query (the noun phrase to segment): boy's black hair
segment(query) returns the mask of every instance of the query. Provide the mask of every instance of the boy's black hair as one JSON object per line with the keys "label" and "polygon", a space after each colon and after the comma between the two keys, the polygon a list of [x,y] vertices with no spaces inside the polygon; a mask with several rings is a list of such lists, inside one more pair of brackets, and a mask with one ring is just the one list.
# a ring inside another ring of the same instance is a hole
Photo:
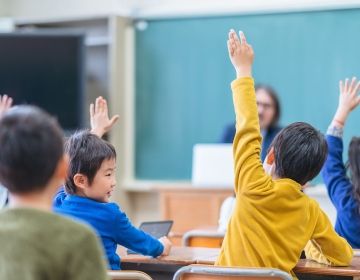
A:
{"label": "boy's black hair", "polygon": [[326,141],[323,135],[317,130],[309,124],[302,122],[296,122],[282,129],[273,141],[271,147],[274,147],[275,165],[275,174],[280,178],[289,178],[303,185],[310,181],[318,175],[326,159],[328,150]]}
{"label": "boy's black hair", "polygon": [[71,136],[66,142],[65,147],[65,151],[69,156],[70,161],[68,174],[65,186],[66,193],[75,194],[77,187],[74,182],[73,178],[78,173],[82,174],[86,176],[90,184],[92,183],[95,176],[101,165],[105,159],[111,159],[116,158],[116,152],[114,146],[88,131],[80,131]]}
{"label": "boy's black hair", "polygon": [[46,112],[36,107],[23,105],[12,108],[1,117],[0,122],[0,182],[8,189],[10,193],[22,194],[42,191],[46,186],[53,175],[60,160],[64,153],[63,148],[63,133],[57,121]]}

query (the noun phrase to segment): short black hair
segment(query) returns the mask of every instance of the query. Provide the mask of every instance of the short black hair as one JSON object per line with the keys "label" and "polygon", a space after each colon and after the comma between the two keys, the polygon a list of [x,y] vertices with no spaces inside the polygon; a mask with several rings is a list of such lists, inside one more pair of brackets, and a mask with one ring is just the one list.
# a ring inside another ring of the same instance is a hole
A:
{"label": "short black hair", "polygon": [[10,193],[22,194],[42,191],[46,186],[53,175],[58,164],[64,153],[63,146],[63,133],[57,121],[46,112],[34,106],[21,105],[13,107],[2,116],[0,120],[0,182],[8,189]]}
{"label": "short black hair", "polygon": [[274,109],[275,113],[272,121],[271,122],[270,127],[275,127],[278,123],[281,116],[281,111],[280,100],[279,100],[277,92],[276,93],[275,89],[268,85],[264,84],[258,84],[255,86],[255,90],[256,92],[261,89],[265,91],[269,96],[272,100],[274,104]]}
{"label": "short black hair", "polygon": [[80,131],[71,136],[66,142],[65,147],[65,151],[69,156],[70,161],[68,175],[66,180],[65,189],[68,194],[75,194],[77,187],[74,182],[73,178],[77,172],[86,176],[90,184],[92,183],[95,176],[101,165],[105,159],[116,159],[116,153],[115,148],[111,144],[88,131]]}
{"label": "short black hair", "polygon": [[326,141],[322,133],[309,124],[302,122],[296,122],[282,129],[273,141],[271,147],[274,147],[275,165],[275,174],[280,178],[289,178],[303,185],[310,181],[317,176],[326,160],[328,149]]}

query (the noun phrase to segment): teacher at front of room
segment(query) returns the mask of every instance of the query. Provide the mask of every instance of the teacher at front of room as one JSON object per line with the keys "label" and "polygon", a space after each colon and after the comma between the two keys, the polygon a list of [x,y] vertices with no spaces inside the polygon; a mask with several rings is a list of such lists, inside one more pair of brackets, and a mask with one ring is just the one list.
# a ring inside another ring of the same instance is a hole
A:
{"label": "teacher at front of room", "polygon": [[[280,103],[276,93],[272,87],[265,85],[257,85],[256,88],[256,96],[259,118],[261,133],[263,138],[261,154],[261,160],[264,161],[269,147],[271,143],[277,134],[281,129],[278,125],[278,120],[279,122],[281,112],[280,107]],[[232,143],[235,135],[235,126],[236,125],[232,124],[227,126],[222,137],[222,143]]]}

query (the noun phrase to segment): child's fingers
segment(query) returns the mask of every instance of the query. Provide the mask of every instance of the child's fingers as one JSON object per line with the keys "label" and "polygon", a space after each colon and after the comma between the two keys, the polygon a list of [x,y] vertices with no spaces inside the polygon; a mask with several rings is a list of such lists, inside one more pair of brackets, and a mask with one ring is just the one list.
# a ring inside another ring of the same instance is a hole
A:
{"label": "child's fingers", "polygon": [[232,36],[233,39],[235,44],[235,48],[239,49],[241,46],[241,44],[239,38],[234,30],[231,30]]}
{"label": "child's fingers", "polygon": [[343,82],[341,79],[339,82],[339,88],[341,93],[343,93],[344,87]]}
{"label": "child's fingers", "polygon": [[353,91],[355,95],[357,94],[360,88],[360,81],[358,81]]}
{"label": "child's fingers", "polygon": [[108,107],[107,102],[104,98],[102,101],[103,105],[103,111],[106,113],[108,113]]}
{"label": "child's fingers", "polygon": [[236,33],[234,29],[231,29],[230,31],[230,35],[231,39],[236,40]]}
{"label": "child's fingers", "polygon": [[95,101],[95,107],[94,112],[97,113],[99,112],[101,105],[101,97],[97,97]]}
{"label": "child's fingers", "polygon": [[245,35],[243,32],[244,31],[239,31],[240,41],[241,41],[241,45],[247,45],[247,43]]}
{"label": "child's fingers", "polygon": [[4,95],[1,102],[3,107],[6,109],[9,109],[11,106],[12,102],[12,98],[7,95]]}
{"label": "child's fingers", "polygon": [[230,30],[229,35],[229,41],[232,47],[233,51],[233,53],[236,49],[237,48],[236,39],[234,35],[237,34],[233,31],[235,30]]}
{"label": "child's fingers", "polygon": [[99,99],[99,103],[98,106],[99,104],[98,111],[99,113],[103,113],[104,111],[104,104],[103,99],[100,95]]}
{"label": "child's fingers", "polygon": [[107,114],[108,110],[108,107],[107,102],[103,97],[102,100],[102,112]]}
{"label": "child's fingers", "polygon": [[227,44],[229,55],[229,56],[233,56],[234,51],[231,44],[229,40],[228,39]]}
{"label": "child's fingers", "polygon": [[119,119],[119,115],[116,115],[112,117],[110,121],[110,126],[114,125],[118,120]]}
{"label": "child's fingers", "polygon": [[12,106],[13,100],[10,96],[7,101],[7,108],[10,108]]}
{"label": "child's fingers", "polygon": [[356,77],[352,77],[351,82],[349,87],[349,91],[351,91],[352,92],[354,88],[356,81]]}
{"label": "child's fingers", "polygon": [[233,29],[231,29],[228,34],[228,39],[231,40],[233,39]]}
{"label": "child's fingers", "polygon": [[2,103],[5,105],[6,104],[8,97],[6,94],[4,96],[3,94]]}
{"label": "child's fingers", "polygon": [[229,42],[233,51],[233,53],[234,53],[237,47],[234,39],[230,39],[232,40],[229,40]]}
{"label": "child's fingers", "polygon": [[348,90],[349,80],[347,77],[345,80],[344,91],[347,92]]}
{"label": "child's fingers", "polygon": [[89,108],[90,112],[90,117],[93,118],[95,113],[94,110],[94,105],[92,102],[90,105],[90,110]]}

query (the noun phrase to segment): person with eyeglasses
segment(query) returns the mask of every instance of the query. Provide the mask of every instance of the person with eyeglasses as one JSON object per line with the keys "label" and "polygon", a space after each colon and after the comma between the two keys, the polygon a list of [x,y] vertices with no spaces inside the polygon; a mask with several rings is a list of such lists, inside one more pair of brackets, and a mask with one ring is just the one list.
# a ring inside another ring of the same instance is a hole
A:
{"label": "person with eyeglasses", "polygon": [[[282,128],[278,124],[281,113],[280,103],[277,95],[275,91],[271,86],[265,85],[260,84],[256,86],[256,96],[259,119],[260,126],[261,132],[263,139],[262,143],[261,160],[264,161],[269,147],[275,136],[279,133]],[[222,143],[232,143],[235,135],[235,124],[233,123],[226,127],[221,140]]]}

